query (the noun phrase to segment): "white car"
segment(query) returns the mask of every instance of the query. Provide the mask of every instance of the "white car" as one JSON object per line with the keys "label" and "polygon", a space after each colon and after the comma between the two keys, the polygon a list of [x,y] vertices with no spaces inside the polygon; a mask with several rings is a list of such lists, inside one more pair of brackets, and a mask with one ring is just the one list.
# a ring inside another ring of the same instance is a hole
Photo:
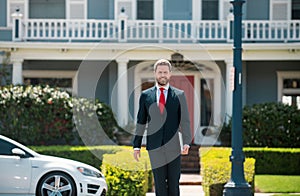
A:
{"label": "white car", "polygon": [[0,135],[0,195],[16,195],[61,196],[91,195],[105,196],[107,192],[107,185],[103,174],[95,168],[89,165],[79,162],[67,159],[43,155],[39,154],[19,143],[4,136]]}

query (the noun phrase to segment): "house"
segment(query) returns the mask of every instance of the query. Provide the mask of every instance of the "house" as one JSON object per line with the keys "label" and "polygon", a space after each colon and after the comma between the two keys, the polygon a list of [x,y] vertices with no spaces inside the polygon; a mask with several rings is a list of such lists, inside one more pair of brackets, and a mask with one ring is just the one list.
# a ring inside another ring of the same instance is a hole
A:
{"label": "house", "polygon": [[[229,0],[87,0],[0,0],[0,51],[1,59],[6,59],[6,54],[10,54],[12,84],[38,84],[45,83],[62,87],[71,90],[75,96],[98,98],[111,106],[120,125],[124,127],[135,121],[138,106],[140,92],[154,84],[152,66],[157,59],[164,58],[169,59],[174,65],[172,84],[186,91],[195,144],[215,144],[219,127],[232,116],[232,100],[233,36],[233,16],[230,11],[232,6]],[[243,74],[240,79],[243,86],[243,105],[249,105],[265,102],[280,102],[297,105],[300,109],[300,0],[247,0],[243,6],[242,36],[243,44],[242,60],[243,64]]]}

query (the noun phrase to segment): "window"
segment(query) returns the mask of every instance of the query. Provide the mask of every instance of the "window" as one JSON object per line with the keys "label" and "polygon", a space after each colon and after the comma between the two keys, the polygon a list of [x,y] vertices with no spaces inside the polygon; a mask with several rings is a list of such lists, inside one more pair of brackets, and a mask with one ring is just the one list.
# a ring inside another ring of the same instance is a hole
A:
{"label": "window", "polygon": [[211,122],[213,122],[212,116],[213,112],[213,91],[213,79],[201,79],[201,126],[209,126]]}
{"label": "window", "polygon": [[153,13],[154,13],[153,4],[153,0],[137,0],[137,19],[141,19],[152,20],[154,18]]}
{"label": "window", "polygon": [[298,107],[300,110],[300,78],[290,78],[288,79],[283,79],[283,91],[282,102],[289,105],[293,105]]}
{"label": "window", "polygon": [[77,94],[76,83],[76,79],[75,74],[76,76],[76,71],[58,71],[46,70],[42,71],[32,70],[23,70],[23,83],[27,85],[48,85],[51,87],[58,87],[68,91],[71,93]]}
{"label": "window", "polygon": [[29,3],[29,18],[40,19],[48,19],[46,18],[53,19],[64,19],[66,14],[65,13],[65,0],[30,0]]}
{"label": "window", "polygon": [[219,18],[219,5],[218,7],[219,3],[218,0],[203,0],[202,3],[202,19],[205,20],[218,20]]}
{"label": "window", "polygon": [[270,0],[270,19],[273,20],[287,20],[291,18],[290,14],[291,6],[291,0]]}
{"label": "window", "polygon": [[285,104],[297,106],[299,110],[300,108],[300,72],[278,72],[278,101],[279,101]]}
{"label": "window", "polygon": [[292,19],[295,20],[299,20],[300,18],[300,0],[292,0]]}
{"label": "window", "polygon": [[163,3],[163,19],[168,20],[191,20],[192,18],[192,0],[164,0]]}
{"label": "window", "polygon": [[0,139],[0,155],[12,155],[12,149],[16,148],[16,146],[4,140]]}
{"label": "window", "polygon": [[67,89],[71,89],[72,87],[72,78],[35,78],[31,77],[33,78],[24,78],[24,84],[29,85],[49,85],[51,87],[57,87]]}

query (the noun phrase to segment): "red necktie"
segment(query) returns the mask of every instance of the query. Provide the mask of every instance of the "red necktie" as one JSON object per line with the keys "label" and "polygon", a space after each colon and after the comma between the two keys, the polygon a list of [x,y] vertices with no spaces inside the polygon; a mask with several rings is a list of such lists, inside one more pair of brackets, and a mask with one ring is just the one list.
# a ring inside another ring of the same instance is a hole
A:
{"label": "red necktie", "polygon": [[160,92],[159,105],[160,112],[162,115],[165,105],[165,98],[163,90],[164,92],[164,88],[160,88]]}

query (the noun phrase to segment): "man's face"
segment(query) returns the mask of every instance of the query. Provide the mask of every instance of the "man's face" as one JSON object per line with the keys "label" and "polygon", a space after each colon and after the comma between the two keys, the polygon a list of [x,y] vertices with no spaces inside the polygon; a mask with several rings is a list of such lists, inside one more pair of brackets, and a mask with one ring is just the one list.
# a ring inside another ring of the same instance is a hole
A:
{"label": "man's face", "polygon": [[165,65],[158,65],[154,73],[155,75],[156,80],[159,85],[162,86],[163,86],[169,83],[171,75],[171,70],[170,72],[169,66]]}

